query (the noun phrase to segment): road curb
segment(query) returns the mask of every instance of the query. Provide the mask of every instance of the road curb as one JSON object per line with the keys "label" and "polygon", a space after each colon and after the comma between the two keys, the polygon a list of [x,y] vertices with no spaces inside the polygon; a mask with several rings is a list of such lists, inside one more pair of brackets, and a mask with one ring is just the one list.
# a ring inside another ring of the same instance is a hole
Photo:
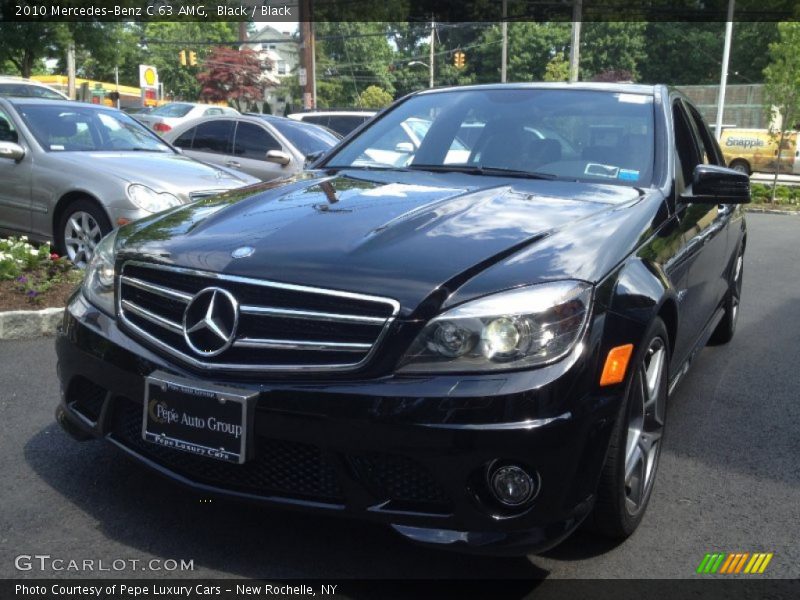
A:
{"label": "road curb", "polygon": [[63,318],[64,308],[48,308],[40,310],[20,310],[0,312],[0,339],[21,339],[32,338],[54,334],[58,325]]}
{"label": "road curb", "polygon": [[745,211],[751,213],[772,214],[794,216],[800,216],[800,211],[789,211],[774,209],[769,209],[757,207],[745,207]]}

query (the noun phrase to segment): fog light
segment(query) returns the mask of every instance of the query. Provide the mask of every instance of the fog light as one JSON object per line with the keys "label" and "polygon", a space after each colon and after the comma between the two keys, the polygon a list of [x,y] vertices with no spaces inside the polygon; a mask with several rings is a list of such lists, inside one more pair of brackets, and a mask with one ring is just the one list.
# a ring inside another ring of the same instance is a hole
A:
{"label": "fog light", "polygon": [[497,468],[490,474],[489,481],[492,492],[501,503],[507,506],[521,506],[533,498],[537,491],[537,480],[522,468],[511,464]]}

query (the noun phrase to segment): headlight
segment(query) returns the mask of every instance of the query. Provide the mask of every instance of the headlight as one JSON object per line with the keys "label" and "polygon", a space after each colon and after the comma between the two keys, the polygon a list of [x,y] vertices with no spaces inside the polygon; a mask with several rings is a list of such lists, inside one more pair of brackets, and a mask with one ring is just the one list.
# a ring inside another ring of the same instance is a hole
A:
{"label": "headlight", "polygon": [[153,213],[159,212],[181,204],[180,200],[175,196],[166,192],[159,193],[146,186],[139,184],[130,184],[127,189],[127,195],[131,202],[140,209]]}
{"label": "headlight", "polygon": [[592,292],[591,285],[576,281],[561,281],[520,288],[495,294],[466,303],[443,313],[431,320],[417,337],[400,363],[399,372],[440,372],[509,370],[546,364],[562,357],[572,350],[582,333],[588,317]]}
{"label": "headlight", "polygon": [[103,238],[95,248],[93,255],[87,266],[82,286],[83,294],[91,303],[111,316],[114,316],[114,281],[115,241],[118,230],[114,230]]}

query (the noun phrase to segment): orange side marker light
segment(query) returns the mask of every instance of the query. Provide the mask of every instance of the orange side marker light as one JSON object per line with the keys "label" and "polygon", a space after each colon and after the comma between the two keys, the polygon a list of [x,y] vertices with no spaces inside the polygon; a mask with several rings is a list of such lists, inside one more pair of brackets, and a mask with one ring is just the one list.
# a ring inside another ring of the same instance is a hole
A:
{"label": "orange side marker light", "polygon": [[606,386],[620,383],[624,380],[628,364],[634,347],[632,343],[612,348],[609,352],[604,366],[600,380],[600,386]]}

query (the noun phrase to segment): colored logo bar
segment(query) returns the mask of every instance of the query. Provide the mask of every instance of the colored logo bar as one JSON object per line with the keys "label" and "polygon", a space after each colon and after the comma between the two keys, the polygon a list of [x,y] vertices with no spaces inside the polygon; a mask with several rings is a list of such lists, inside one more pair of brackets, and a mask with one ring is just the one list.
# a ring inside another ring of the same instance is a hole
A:
{"label": "colored logo bar", "polygon": [[740,553],[706,553],[695,573],[702,574],[760,574],[764,572],[773,557],[773,553],[751,553],[744,552]]}

